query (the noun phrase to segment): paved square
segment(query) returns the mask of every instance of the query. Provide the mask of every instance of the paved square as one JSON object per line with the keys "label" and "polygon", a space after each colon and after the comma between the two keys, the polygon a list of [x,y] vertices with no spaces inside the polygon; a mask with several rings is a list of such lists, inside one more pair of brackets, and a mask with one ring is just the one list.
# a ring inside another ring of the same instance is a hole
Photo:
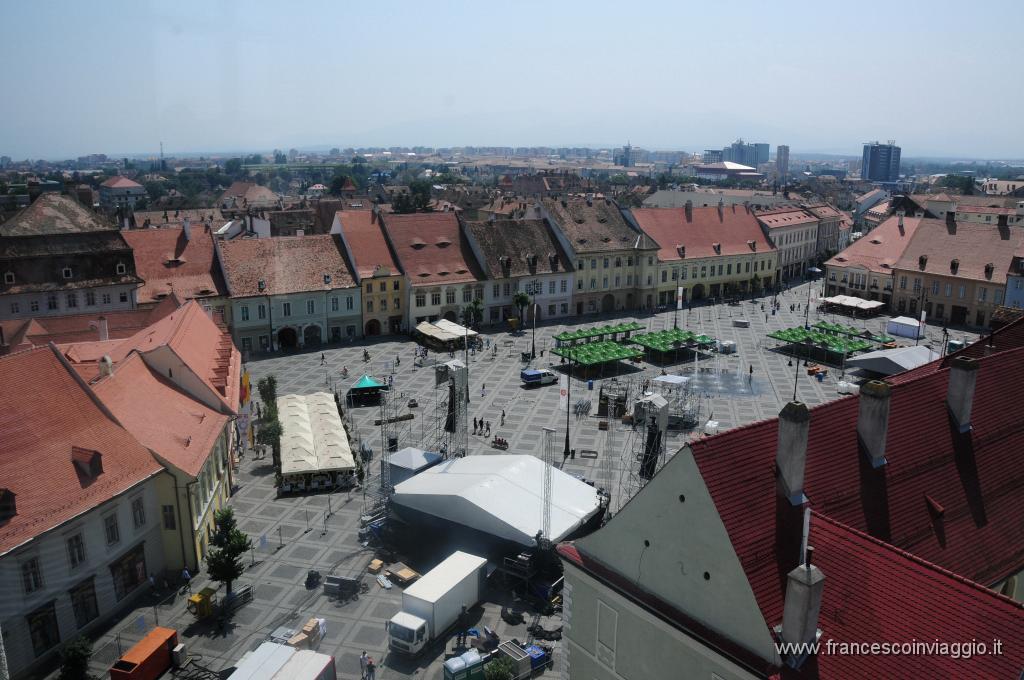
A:
{"label": "paved square", "polygon": [[[379,662],[379,678],[441,678],[445,648],[438,645],[413,662],[388,656],[383,622],[400,609],[401,589],[383,590],[371,575],[362,576],[369,589],[355,601],[343,602],[325,597],[321,589],[305,589],[306,571],[360,576],[374,553],[357,542],[362,499],[361,492],[277,497],[270,459],[255,459],[249,451],[235,474],[237,489],[232,501],[240,527],[251,535],[256,548],[236,586],[255,584],[255,600],[237,610],[223,633],[213,622],[196,622],[185,610],[183,597],[174,596],[158,607],[145,602],[97,641],[92,672],[104,677],[117,653],[117,633],[123,644],[140,636],[132,631],[139,616],[177,628],[192,653],[202,655],[201,664],[217,672],[229,668],[278,628],[298,628],[313,615],[328,619],[328,631],[318,650],[336,657],[339,678],[359,678],[358,656],[364,649]],[[644,363],[620,367],[619,377],[640,381],[658,376],[663,371],[693,375],[700,390],[700,421],[717,420],[722,430],[775,416],[796,388],[798,398],[812,406],[836,398],[842,367],[831,367],[822,383],[810,378],[800,363],[775,350],[767,332],[803,324],[807,290],[801,287],[780,295],[782,307],[774,316],[761,310],[761,300],[736,306],[706,306],[678,313],[678,326],[736,343],[736,353],[667,365]],[[399,447],[428,445],[436,432],[439,392],[434,387],[434,369],[413,367],[413,344],[408,338],[394,338],[323,349],[328,365],[320,366],[320,351],[249,361],[253,383],[271,373],[278,379],[278,394],[344,391],[364,372],[380,377],[393,376],[395,393],[404,401],[414,397],[420,406],[401,410],[414,416],[397,429]],[[567,422],[554,385],[528,391],[519,386],[520,352],[530,350],[532,331],[516,336],[486,329],[481,336],[500,349],[470,355],[470,416],[491,422],[492,433],[510,441],[508,452],[542,455],[542,426],[555,429],[556,451],[561,452]],[[594,403],[589,415],[569,418],[571,441],[578,455],[564,462],[565,471],[580,475],[618,494],[633,462],[627,449],[633,429],[617,420],[596,417],[597,391],[611,378],[598,376],[590,389],[587,380],[571,380],[572,402],[584,397]],[[357,446],[362,441],[374,449],[373,468],[377,468],[381,449],[378,407],[349,408],[346,416]],[[537,326],[538,366],[557,364],[551,336],[570,328],[609,322],[606,316]],[[526,624],[511,627],[500,618],[501,602],[484,602],[478,625],[489,625],[503,638],[527,639]],[[614,319],[640,322],[650,331],[673,328],[673,312]],[[469,435],[469,454],[500,455],[483,435]],[[875,331],[883,330],[887,316],[863,321],[836,316],[836,321]],[[668,456],[698,432],[672,432],[668,440]],[[940,350],[941,329],[929,327],[927,342]],[[955,330],[949,338],[972,341],[976,335]],[[207,584],[205,569],[193,582],[193,591]],[[558,628],[560,619],[539,619],[544,628]],[[733,319],[748,319],[749,329],[733,326]],[[831,318],[810,311],[809,323]],[[402,357],[400,368],[392,374],[394,357]],[[361,361],[364,346],[372,357],[368,363]],[[348,380],[340,380],[342,367],[348,367]],[[598,430],[600,420],[608,421],[608,431]]]}

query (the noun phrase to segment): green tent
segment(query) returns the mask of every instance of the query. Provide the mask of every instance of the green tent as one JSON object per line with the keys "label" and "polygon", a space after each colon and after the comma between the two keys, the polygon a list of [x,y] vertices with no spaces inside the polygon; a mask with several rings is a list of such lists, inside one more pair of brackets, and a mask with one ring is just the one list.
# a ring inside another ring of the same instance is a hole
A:
{"label": "green tent", "polygon": [[384,384],[372,377],[364,374],[360,379],[353,384],[351,389],[379,389],[384,387]]}

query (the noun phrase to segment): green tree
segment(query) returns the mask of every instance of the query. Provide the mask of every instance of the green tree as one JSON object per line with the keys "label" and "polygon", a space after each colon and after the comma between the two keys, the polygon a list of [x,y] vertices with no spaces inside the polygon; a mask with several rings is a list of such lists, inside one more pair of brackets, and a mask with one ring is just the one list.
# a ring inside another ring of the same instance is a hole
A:
{"label": "green tree", "polygon": [[275,376],[269,375],[257,381],[257,389],[265,406],[276,410],[276,392],[277,382]]}
{"label": "green tree", "polygon": [[242,160],[241,158],[233,158],[226,161],[225,166],[225,172],[229,175],[237,175],[241,172]]}
{"label": "green tree", "polygon": [[519,310],[519,317],[522,323],[526,322],[524,312],[525,308],[529,306],[531,301],[529,295],[522,291],[518,291],[513,297],[513,303]]}
{"label": "green tree", "polygon": [[495,657],[484,666],[484,674],[485,680],[513,680],[516,676],[516,668],[514,663],[510,657],[506,656]]}
{"label": "green tree", "polygon": [[212,542],[213,546],[207,555],[207,571],[212,580],[224,583],[227,597],[231,597],[233,584],[244,572],[243,555],[252,548],[252,541],[245,533],[238,529],[231,508],[225,508],[215,513],[215,522],[216,528]]}
{"label": "green tree", "polygon": [[465,322],[469,327],[473,327],[482,320],[483,314],[483,306],[481,300],[478,298],[474,297],[472,301],[466,305],[463,311],[463,318]]}
{"label": "green tree", "polygon": [[415,204],[411,195],[409,194],[399,194],[392,199],[391,206],[392,212],[399,214],[406,214],[416,212]]}
{"label": "green tree", "polygon": [[424,211],[428,210],[431,198],[432,186],[431,182],[424,180],[415,180],[409,184],[410,193],[415,211]]}
{"label": "green tree", "polygon": [[84,636],[80,636],[67,643],[61,652],[61,665],[59,675],[59,680],[89,680],[92,676],[88,673],[89,664],[93,651],[91,641]]}
{"label": "green tree", "polygon": [[274,163],[280,165],[287,163],[287,156],[283,152],[279,151],[274,151]]}
{"label": "green tree", "polygon": [[262,155],[258,154],[253,154],[245,158],[245,164],[258,165],[263,163],[263,159]]}

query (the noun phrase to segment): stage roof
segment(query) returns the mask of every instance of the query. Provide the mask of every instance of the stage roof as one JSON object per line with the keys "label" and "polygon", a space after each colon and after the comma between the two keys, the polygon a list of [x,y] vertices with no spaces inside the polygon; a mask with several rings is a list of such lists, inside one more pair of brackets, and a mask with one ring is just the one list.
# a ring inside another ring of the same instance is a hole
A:
{"label": "stage roof", "polygon": [[[475,455],[442,462],[397,485],[392,500],[400,512],[405,507],[486,533],[525,546],[534,546],[537,533],[541,530],[544,469],[545,463],[531,455]],[[596,489],[557,468],[552,468],[551,540],[560,541],[579,528],[600,510],[600,502]]]}

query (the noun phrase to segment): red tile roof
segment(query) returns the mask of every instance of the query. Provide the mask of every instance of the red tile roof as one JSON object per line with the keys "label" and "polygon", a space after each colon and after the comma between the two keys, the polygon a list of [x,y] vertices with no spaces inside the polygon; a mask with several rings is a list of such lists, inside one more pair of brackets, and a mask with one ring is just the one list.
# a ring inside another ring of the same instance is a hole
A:
{"label": "red tile roof", "polygon": [[456,214],[449,212],[434,213],[392,214],[384,216],[384,226],[402,267],[412,286],[418,286],[461,283],[483,280],[484,276],[462,232]]}
{"label": "red tile roof", "polygon": [[230,417],[205,406],[180,390],[176,385],[149,368],[138,353],[133,353],[118,365],[111,376],[103,378],[93,386],[94,392],[122,425],[144,445],[160,457],[192,477],[197,477]]}
{"label": "red tile roof", "polygon": [[[1020,521],[1024,500],[1024,470],[1017,459],[1024,446],[1024,422],[1006,405],[1024,378],[1024,347],[981,358],[973,405],[971,437],[952,433],[945,398],[949,368],[940,368],[892,386],[886,465],[873,471],[860,449],[856,428],[859,400],[852,396],[812,408],[804,490],[815,510],[970,579],[991,585],[1024,566],[1024,521]],[[775,461],[778,421],[774,418],[692,443],[694,455],[737,549],[750,556],[776,540],[772,527],[753,525],[775,514]],[[928,494],[947,509],[941,526],[937,525],[925,502]]]}
{"label": "red tile roof", "polygon": [[[942,641],[946,643],[1024,639],[1024,606],[983,587],[1000,582],[1024,566],[1024,472],[1019,459],[1024,446],[1024,423],[1011,405],[1024,378],[1024,320],[996,332],[990,347],[986,338],[958,353],[979,358],[970,432],[962,435],[952,426],[945,398],[949,376],[948,357],[892,380],[885,466],[875,469],[867,461],[857,436],[858,397],[847,397],[812,409],[803,489],[814,511],[808,543],[815,547],[815,562],[826,575],[821,616],[822,642]],[[782,622],[787,574],[798,563],[802,510],[779,495],[775,460],[779,421],[773,418],[690,443],[691,452],[769,628]],[[782,678],[941,677],[1016,677],[1024,663],[1024,647],[1004,647],[1002,655],[978,655],[968,661],[937,655],[817,655],[796,671],[782,669]],[[644,591],[630,578],[617,586],[643,599]],[[663,615],[685,628],[692,623],[669,612]],[[562,556],[587,566],[563,549]]]}
{"label": "red tile roof", "polygon": [[819,221],[818,217],[806,210],[798,208],[781,208],[773,210],[761,211],[757,212],[757,219],[768,229],[786,228],[803,224],[812,224]]}
{"label": "red tile roof", "polygon": [[[952,276],[1001,286],[1006,284],[1006,276],[1016,251],[1024,245],[1024,231],[1018,227],[1013,227],[963,221],[952,223],[942,220],[926,218],[921,220],[894,267],[912,274],[920,272],[933,275]],[[952,260],[958,261],[957,272],[952,274]],[[986,272],[986,265],[991,265],[992,269]],[[866,238],[874,236],[874,230]]]}
{"label": "red tile roof", "polygon": [[658,248],[658,244],[650,242],[650,238],[634,230],[623,216],[617,203],[598,195],[591,198],[572,196],[561,199],[543,198],[542,205],[554,227],[561,230],[576,255]]}
{"label": "red tile roof", "polygon": [[[225,279],[230,297],[244,297],[278,295],[300,292],[321,291],[355,287],[355,282],[344,258],[338,237],[327,234],[289,237],[279,237],[252,239],[238,239],[217,242]],[[259,281],[264,281],[264,289],[260,288]],[[330,276],[330,282],[325,282],[325,275]]]}
{"label": "red tile roof", "polygon": [[886,220],[825,263],[826,266],[841,267],[859,267],[874,272],[889,275],[896,263],[902,255],[923,218],[905,217],[902,232],[899,226],[899,217],[893,216]]}
{"label": "red tile roof", "polygon": [[[104,413],[88,390],[49,346],[0,358],[0,415],[0,485],[15,494],[17,515],[0,524],[0,555],[29,540],[74,518],[128,490],[161,471],[161,466],[135,438]],[[92,480],[82,479],[72,461],[72,447],[100,452],[103,472]],[[21,385],[27,389],[10,389]]]}
{"label": "red tile roof", "polygon": [[[658,255],[660,261],[676,261],[682,259],[677,246],[685,247],[685,258],[714,257],[720,255],[747,255],[770,252],[774,249],[764,235],[753,212],[742,205],[725,206],[720,215],[718,207],[692,207],[692,220],[687,220],[685,208],[647,208],[631,210],[639,227],[661,246]],[[714,244],[720,245],[717,252]]]}
{"label": "red tile roof", "polygon": [[65,345],[60,348],[69,360],[78,365],[85,365],[84,374],[91,376],[96,374],[95,365],[103,355],[108,355],[116,367],[134,352],[147,353],[167,346],[206,386],[222,412],[237,413],[241,375],[241,357],[227,330],[218,325],[198,302],[192,300],[164,318],[132,336],[123,340]]}
{"label": "red tile roof", "polygon": [[[57,193],[44,193],[30,205],[3,223],[0,229],[0,236],[7,237],[32,236],[46,236],[90,233],[95,232],[118,232],[116,227],[103,221],[96,213],[84,207],[72,198]],[[117,244],[123,246],[123,241],[117,236]]]}
{"label": "red tile roof", "polygon": [[142,304],[159,300],[173,292],[183,300],[226,295],[226,288],[215,253],[213,233],[202,226],[190,226],[191,239],[186,239],[184,228],[148,229],[123,231],[124,238],[133,249],[137,275],[146,282],[137,292],[138,301]]}
{"label": "red tile roof", "polygon": [[101,185],[102,187],[122,189],[127,189],[142,188],[142,185],[124,176],[114,176],[105,181]]}
{"label": "red tile roof", "polygon": [[337,212],[335,218],[340,224],[354,261],[353,264],[360,279],[372,276],[378,266],[387,267],[394,275],[401,274],[382,230],[381,219],[371,210],[343,210]]}
{"label": "red tile roof", "polygon": [[108,338],[113,339],[127,338],[168,315],[182,304],[173,294],[157,304],[138,309],[55,317],[0,321],[9,351],[13,352],[46,345],[51,342],[58,344],[99,341],[99,317],[106,319],[108,328]]}
{"label": "red tile roof", "polygon": [[[496,279],[573,271],[573,266],[553,233],[549,222],[541,219],[515,220],[500,219],[495,221],[467,222],[466,228],[474,240],[490,278]],[[536,257],[532,268],[528,260],[531,255]]]}
{"label": "red tile roof", "polygon": [[1000,215],[1016,215],[1016,209],[1012,207],[979,206],[965,205],[957,205],[956,210],[957,213],[993,214]]}

